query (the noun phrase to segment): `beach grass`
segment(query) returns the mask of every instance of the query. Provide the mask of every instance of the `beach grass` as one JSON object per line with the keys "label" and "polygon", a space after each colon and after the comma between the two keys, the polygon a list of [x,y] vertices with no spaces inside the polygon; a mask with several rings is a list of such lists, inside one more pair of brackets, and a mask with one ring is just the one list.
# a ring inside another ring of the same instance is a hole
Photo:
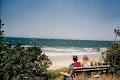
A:
{"label": "beach grass", "polygon": [[[107,74],[103,74],[98,77],[94,77],[94,75],[93,75],[90,77],[89,77],[82,75],[77,77],[76,80],[120,80],[120,77],[119,76],[115,77],[117,76],[108,75],[110,74],[105,75]],[[60,72],[64,72],[69,73],[69,71],[70,73],[69,68],[65,67],[64,68],[56,69],[58,70],[53,70],[53,72],[55,72],[59,74]],[[59,75],[59,77],[54,80],[63,80],[63,75]]]}

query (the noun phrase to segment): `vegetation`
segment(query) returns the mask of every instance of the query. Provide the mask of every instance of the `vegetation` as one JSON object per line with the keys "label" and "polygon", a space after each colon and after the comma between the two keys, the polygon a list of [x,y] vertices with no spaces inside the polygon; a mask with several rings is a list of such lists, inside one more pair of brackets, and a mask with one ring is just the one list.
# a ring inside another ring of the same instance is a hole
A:
{"label": "vegetation", "polygon": [[3,34],[4,30],[3,32],[2,27],[5,25],[3,24],[2,23],[1,18],[0,20],[0,52],[3,48],[4,44],[4,38]]}
{"label": "vegetation", "polygon": [[[118,26],[116,29],[114,29],[114,33],[115,33],[115,40],[114,41],[117,41],[117,37],[120,37],[120,30]],[[120,39],[120,38],[119,38]],[[120,41],[120,40],[119,41]]]}
{"label": "vegetation", "polygon": [[111,48],[106,51],[107,55],[106,56],[105,62],[110,65],[109,73],[115,75],[120,76],[120,44],[119,43],[115,43]]}
{"label": "vegetation", "polygon": [[[105,52],[106,56],[104,58],[105,62],[110,65],[109,73],[113,75],[120,76],[120,39],[119,41],[120,37],[120,30],[119,29],[115,29],[115,41],[113,45]],[[118,39],[118,40],[117,41],[117,39]]]}
{"label": "vegetation", "polygon": [[59,78],[61,76],[60,72],[54,71],[55,70],[51,71],[53,70],[49,71],[48,70],[47,76],[49,79],[50,80],[54,80],[55,78],[55,80]]}
{"label": "vegetation", "polygon": [[0,52],[0,66],[1,76],[4,76],[1,78],[13,80],[14,79],[23,80],[24,78],[26,79],[30,79],[35,80],[40,78],[44,76],[44,78],[47,73],[47,69],[51,64],[51,62],[49,58],[44,53],[43,55],[40,47],[33,46],[35,47],[31,47],[26,50],[20,46],[20,43],[18,43],[18,44],[15,48],[7,47],[6,47],[5,51]]}
{"label": "vegetation", "polygon": [[101,76],[96,78],[94,77],[85,77],[81,76],[76,79],[77,80],[120,80],[120,78],[118,77],[114,77],[110,75],[101,75]]}

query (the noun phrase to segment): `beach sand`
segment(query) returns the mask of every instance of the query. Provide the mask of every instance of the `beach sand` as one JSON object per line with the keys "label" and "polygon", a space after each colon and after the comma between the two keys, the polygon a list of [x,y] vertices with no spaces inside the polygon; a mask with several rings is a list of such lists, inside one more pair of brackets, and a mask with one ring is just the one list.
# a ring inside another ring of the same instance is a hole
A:
{"label": "beach sand", "polygon": [[[49,70],[55,70],[66,67],[70,67],[68,66],[73,62],[72,59],[73,55],[66,55],[62,56],[63,55],[59,56],[49,56],[50,60],[51,58],[52,64],[48,69]],[[99,54],[87,54],[88,58],[89,56],[90,61],[98,61],[99,60],[101,55]],[[82,61],[83,55],[77,55],[78,57],[78,62],[79,60],[82,64]]]}

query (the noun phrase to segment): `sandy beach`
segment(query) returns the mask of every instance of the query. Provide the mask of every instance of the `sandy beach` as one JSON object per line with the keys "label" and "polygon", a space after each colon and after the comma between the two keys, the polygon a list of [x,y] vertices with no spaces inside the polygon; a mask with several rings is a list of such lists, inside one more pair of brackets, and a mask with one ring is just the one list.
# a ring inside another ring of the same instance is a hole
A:
{"label": "sandy beach", "polygon": [[[52,64],[49,68],[49,70],[54,70],[66,67],[70,67],[68,66],[73,62],[72,59],[73,55],[67,55],[61,56],[63,55],[59,56],[50,56],[49,58],[51,59],[52,63]],[[100,58],[100,54],[87,54],[88,58],[89,56],[90,61],[98,61]],[[79,60],[77,61],[80,61],[82,64],[82,61],[83,55],[77,55]]]}

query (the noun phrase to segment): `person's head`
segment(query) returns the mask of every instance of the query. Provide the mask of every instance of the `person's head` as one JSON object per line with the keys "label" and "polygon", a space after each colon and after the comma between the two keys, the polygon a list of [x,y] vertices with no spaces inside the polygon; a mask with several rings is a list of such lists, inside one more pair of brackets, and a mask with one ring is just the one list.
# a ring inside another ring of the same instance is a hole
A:
{"label": "person's head", "polygon": [[78,57],[77,56],[73,56],[73,60],[74,62],[78,60]]}
{"label": "person's head", "polygon": [[84,55],[83,58],[83,60],[89,60],[88,56],[86,55]]}

